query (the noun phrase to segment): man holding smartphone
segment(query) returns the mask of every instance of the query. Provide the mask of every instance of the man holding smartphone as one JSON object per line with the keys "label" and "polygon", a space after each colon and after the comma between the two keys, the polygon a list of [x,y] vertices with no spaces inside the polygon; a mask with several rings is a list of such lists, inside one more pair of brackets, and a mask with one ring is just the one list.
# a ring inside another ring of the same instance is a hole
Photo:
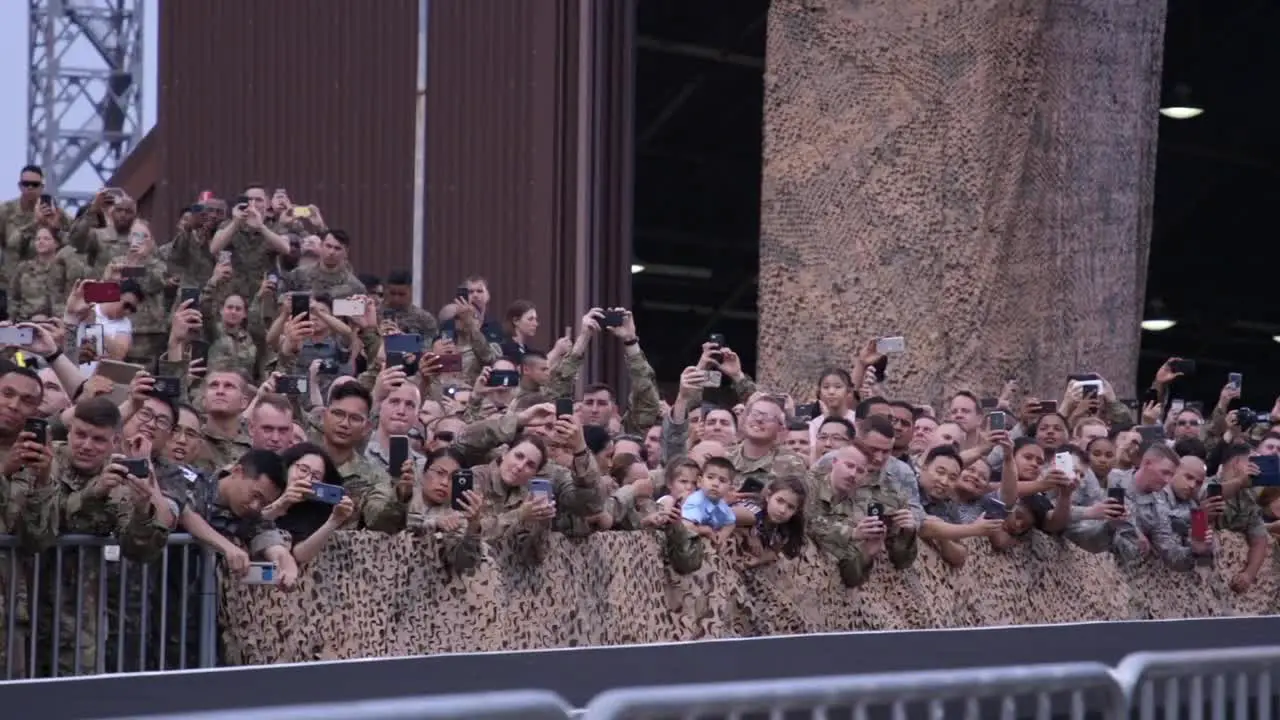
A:
{"label": "man holding smartphone", "polygon": [[[0,205],[0,279],[4,280],[0,287],[8,288],[19,263],[22,259],[22,230],[37,222],[42,211],[40,201],[46,190],[43,169],[35,165],[27,165],[21,169],[18,184],[19,196]],[[71,223],[65,214],[53,207],[54,219],[48,224],[65,233]]]}
{"label": "man holding smartphone", "polygon": [[112,262],[129,254],[131,249],[131,235],[137,215],[137,207],[133,199],[116,189],[103,189],[96,194],[87,211],[72,223],[67,243],[90,270],[89,276],[100,277]]}

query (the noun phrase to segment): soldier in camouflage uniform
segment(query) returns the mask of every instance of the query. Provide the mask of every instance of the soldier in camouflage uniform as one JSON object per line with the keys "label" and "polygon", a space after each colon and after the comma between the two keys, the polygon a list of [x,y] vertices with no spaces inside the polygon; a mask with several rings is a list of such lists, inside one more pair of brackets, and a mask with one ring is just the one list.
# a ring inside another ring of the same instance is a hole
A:
{"label": "soldier in camouflage uniform", "polygon": [[67,263],[58,257],[59,243],[56,230],[44,226],[37,228],[30,244],[32,252],[28,253],[25,238],[23,244],[22,255],[34,255],[29,259],[21,261],[8,287],[9,308],[10,318],[16,321],[24,321],[38,315],[61,317],[65,311],[66,300],[73,285]]}
{"label": "soldier in camouflage uniform", "polygon": [[112,260],[105,275],[106,279],[131,280],[139,286],[145,295],[132,317],[132,339],[126,361],[150,366],[166,350],[170,326],[168,308],[165,304],[166,272],[165,264],[154,256],[155,244],[149,225],[144,221],[139,220],[134,223],[128,238],[129,246],[125,253]]}
{"label": "soldier in camouflage uniform", "polygon": [[452,497],[452,475],[461,468],[464,460],[457,451],[448,447],[431,452],[425,460],[425,468],[418,487],[414,489],[405,527],[412,533],[433,534],[442,545],[441,557],[447,567],[455,573],[467,573],[478,565],[483,557],[482,526],[484,499],[482,495],[473,490],[456,499]]}
{"label": "soldier in camouflage uniform", "polygon": [[175,235],[167,255],[168,275],[178,277],[179,286],[186,288],[202,288],[212,275],[218,257],[210,251],[210,244],[221,217],[225,217],[226,201],[214,199],[204,203],[200,213],[194,213],[188,224]]}
{"label": "soldier in camouflage uniform", "polygon": [[372,409],[372,397],[368,390],[353,381],[334,386],[322,419],[322,445],[337,467],[347,494],[354,502],[357,511],[347,522],[348,527],[362,526],[392,534],[404,529],[409,490],[414,484],[413,462],[406,463],[407,467],[396,471],[394,481],[382,463],[367,457],[359,451],[367,435]]}
{"label": "soldier in camouflage uniform", "polygon": [[266,193],[263,188],[255,186],[245,189],[248,202],[243,206],[237,205],[232,211],[232,218],[221,226],[210,241],[208,248],[211,255],[216,258],[224,250],[230,250],[233,273],[229,292],[248,298],[254,297],[264,277],[270,272],[275,272],[276,255],[287,255],[290,251],[289,241],[269,227],[265,221],[267,206]]}
{"label": "soldier in camouflage uniform", "polygon": [[[218,263],[202,291],[200,308],[206,340],[210,342],[208,353],[208,366],[239,370],[250,380],[260,376],[261,362],[260,344],[265,341],[265,329],[262,325],[262,312],[250,312],[249,304],[253,299],[229,293],[232,270],[230,263]],[[255,308],[261,307],[262,303],[252,303]]]}
{"label": "soldier in camouflage uniform", "polygon": [[381,318],[395,323],[400,332],[421,335],[428,346],[433,342],[439,333],[439,326],[437,320],[431,313],[412,303],[412,274],[408,271],[393,271],[387,277],[384,302],[381,309]]}
{"label": "soldier in camouflage uniform", "polygon": [[306,267],[300,267],[287,274],[282,280],[284,292],[309,292],[313,294],[326,294],[335,299],[366,294],[367,290],[351,269],[348,260],[350,238],[346,232],[340,229],[331,229],[324,235],[321,246],[319,263]]}
{"label": "soldier in camouflage uniform", "polygon": [[[23,431],[24,423],[37,414],[42,398],[42,384],[34,371],[18,367],[6,360],[0,360],[0,504],[0,533],[17,536],[18,546],[8,552],[39,553],[53,545],[59,532],[57,490],[52,480],[58,473],[50,446],[36,443],[33,436]],[[21,677],[25,663],[22,647],[26,644],[27,616],[24,608],[29,580],[22,575],[14,576],[10,573],[11,563],[0,563],[0,621],[13,628],[15,636],[0,644],[0,668],[6,677]],[[19,618],[7,618],[11,601],[19,610]],[[8,655],[11,647],[15,655]]]}
{"label": "soldier in camouflage uniform", "polygon": [[[30,257],[22,252],[22,238],[32,236],[34,227],[42,215],[46,218],[45,224],[64,234],[71,226],[70,219],[63,213],[54,208],[41,205],[40,198],[45,191],[43,171],[37,166],[28,165],[21,170],[19,182],[20,196],[0,205],[0,282],[0,287],[8,287],[17,270],[19,262]],[[50,223],[49,217],[57,219]]]}
{"label": "soldier in camouflage uniform", "polygon": [[[1218,476],[1212,482],[1221,486],[1220,514],[1216,517],[1215,527],[1220,531],[1237,532],[1245,537],[1249,548],[1245,566],[1231,579],[1230,587],[1237,592],[1246,592],[1256,582],[1258,574],[1269,556],[1271,541],[1263,519],[1263,512],[1259,502],[1259,489],[1252,487],[1252,477],[1259,474],[1257,466],[1250,460],[1253,450],[1249,445],[1241,442],[1227,445],[1222,451]],[[1261,454],[1273,454],[1280,446],[1280,438],[1266,437],[1258,449]]]}
{"label": "soldier in camouflage uniform", "polygon": [[[897,488],[885,485],[877,474],[870,470],[867,457],[857,448],[847,447],[833,452],[832,462],[811,470],[807,478],[806,532],[821,549],[834,556],[843,582],[848,587],[858,587],[864,582],[878,560],[885,556],[896,569],[908,568],[914,561],[918,553],[915,517],[906,495]],[[881,518],[872,517],[869,512],[874,509],[882,512]]]}
{"label": "soldier in camouflage uniform", "polygon": [[227,468],[252,447],[252,441],[241,416],[248,403],[248,379],[233,368],[214,367],[206,376],[202,384],[204,410],[206,417],[202,432],[209,464],[213,468]]}
{"label": "soldier in camouflage uniform", "polygon": [[1170,520],[1171,512],[1164,490],[1175,475],[1179,459],[1167,445],[1156,443],[1143,454],[1138,469],[1127,471],[1112,471],[1111,486],[1125,489],[1128,518],[1116,521],[1115,550],[1123,560],[1134,563],[1153,550],[1171,569],[1188,570],[1194,567],[1197,558],[1212,555],[1212,543],[1189,540],[1186,546],[1182,545],[1175,534]]}
{"label": "soldier in camouflage uniform", "polygon": [[69,235],[69,244],[82,259],[91,277],[102,277],[108,265],[115,260],[129,254],[131,250],[131,235],[137,215],[136,204],[131,198],[102,191],[97,194],[88,210],[73,223]]}

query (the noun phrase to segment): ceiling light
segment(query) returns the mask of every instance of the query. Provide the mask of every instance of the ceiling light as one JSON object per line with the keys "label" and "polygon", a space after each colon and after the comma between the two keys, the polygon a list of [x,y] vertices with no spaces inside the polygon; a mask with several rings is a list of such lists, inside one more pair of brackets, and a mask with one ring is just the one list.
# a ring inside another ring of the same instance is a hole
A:
{"label": "ceiling light", "polygon": [[1280,343],[1280,335],[1276,335],[1272,338],[1274,342]]}
{"label": "ceiling light", "polygon": [[1204,109],[1199,104],[1192,101],[1190,87],[1184,84],[1179,84],[1174,88],[1171,100],[1159,109],[1160,114],[1168,118],[1181,120],[1194,118],[1204,113]]}
{"label": "ceiling light", "polygon": [[631,266],[631,273],[634,274],[640,273],[645,271],[645,265],[637,263],[633,263]]}
{"label": "ceiling light", "polygon": [[1141,322],[1141,328],[1146,331],[1157,332],[1168,330],[1176,325],[1176,321],[1169,319],[1153,319],[1149,320],[1145,320]]}

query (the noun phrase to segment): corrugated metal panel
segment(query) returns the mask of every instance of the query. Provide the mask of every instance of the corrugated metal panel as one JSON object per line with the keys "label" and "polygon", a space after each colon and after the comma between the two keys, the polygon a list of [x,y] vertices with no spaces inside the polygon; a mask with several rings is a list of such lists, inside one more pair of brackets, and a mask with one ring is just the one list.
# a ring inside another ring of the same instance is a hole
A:
{"label": "corrugated metal panel", "polygon": [[577,101],[577,48],[576,3],[566,0],[432,0],[429,11],[426,119],[426,235],[424,304],[436,310],[447,300],[461,278],[474,273],[487,277],[493,294],[490,315],[498,318],[513,299],[524,298],[536,302],[542,323],[537,345],[547,348],[559,332],[580,314],[572,298],[576,261],[576,115],[568,112]]}
{"label": "corrugated metal panel", "polygon": [[288,188],[295,201],[319,205],[328,224],[347,229],[353,236],[352,260],[359,269],[384,275],[388,269],[410,267],[413,196],[414,111],[417,67],[418,0],[318,3],[313,0],[162,0],[160,10],[158,125],[163,129],[161,154],[164,171],[155,209],[159,228],[173,225],[173,213],[207,187],[222,195],[234,195],[250,180]]}

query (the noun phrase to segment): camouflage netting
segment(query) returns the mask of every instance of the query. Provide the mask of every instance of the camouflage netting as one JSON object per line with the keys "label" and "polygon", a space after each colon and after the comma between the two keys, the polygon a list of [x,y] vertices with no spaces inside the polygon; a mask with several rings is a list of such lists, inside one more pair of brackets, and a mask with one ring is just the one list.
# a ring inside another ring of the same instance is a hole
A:
{"label": "camouflage netting", "polygon": [[487,559],[473,576],[453,577],[443,568],[434,539],[345,531],[335,537],[292,594],[272,587],[223,582],[222,624],[228,663],[243,664],[674,641],[796,633],[1272,614],[1280,603],[1280,570],[1273,555],[1251,592],[1238,596],[1227,588],[1230,572],[1243,566],[1247,548],[1236,534],[1223,535],[1216,566],[1185,573],[1169,571],[1153,560],[1135,568],[1119,568],[1110,555],[1093,555],[1063,541],[1038,534],[1009,553],[994,553],[985,541],[970,541],[970,558],[964,569],[951,569],[927,546],[912,569],[900,572],[878,567],[865,587],[851,591],[841,585],[833,563],[810,546],[807,556],[756,570],[741,570],[738,557],[707,552],[703,567],[691,576],[675,576],[663,563],[659,536],[636,532],[595,534],[584,540],[552,536],[545,564],[536,570],[521,566],[505,548],[489,547]]}
{"label": "camouflage netting", "polygon": [[1132,394],[1149,246],[1165,3],[1160,0],[773,0],[769,17],[765,102],[760,269],[759,374],[766,385],[808,394],[825,364],[846,367],[858,342],[872,336],[905,335],[909,351],[889,369],[890,390],[925,402],[962,387],[996,388],[1013,376],[1037,392],[1057,391],[1070,371],[1097,371],[1112,379],[1122,396]]}

